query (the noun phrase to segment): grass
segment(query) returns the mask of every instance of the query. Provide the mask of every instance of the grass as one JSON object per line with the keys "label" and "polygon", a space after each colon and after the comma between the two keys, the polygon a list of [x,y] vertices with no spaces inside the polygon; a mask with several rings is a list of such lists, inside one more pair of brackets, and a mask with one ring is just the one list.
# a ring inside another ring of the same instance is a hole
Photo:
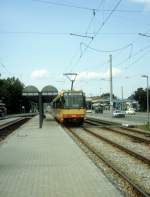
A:
{"label": "grass", "polygon": [[139,125],[138,128],[140,128],[144,130],[150,131],[150,124],[145,124],[143,125]]}

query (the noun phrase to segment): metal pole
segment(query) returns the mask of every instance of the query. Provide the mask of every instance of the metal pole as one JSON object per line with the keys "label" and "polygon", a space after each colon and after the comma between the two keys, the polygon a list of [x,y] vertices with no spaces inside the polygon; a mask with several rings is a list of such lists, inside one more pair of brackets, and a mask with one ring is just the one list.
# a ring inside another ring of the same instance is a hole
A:
{"label": "metal pole", "polygon": [[121,91],[122,101],[123,99],[123,86],[121,86]]}
{"label": "metal pole", "polygon": [[121,106],[121,110],[123,110],[123,86],[121,86],[121,101],[122,99]]}
{"label": "metal pole", "polygon": [[147,119],[148,129],[149,127],[149,87],[148,76],[146,77],[147,79],[147,115],[148,121]]}
{"label": "metal pole", "polygon": [[71,90],[73,90],[73,84],[74,80],[71,80]]}
{"label": "metal pole", "polygon": [[112,80],[112,55],[109,55],[110,63],[110,111],[112,116],[113,108],[113,98],[112,97],[113,93]]}
{"label": "metal pole", "polygon": [[39,128],[42,128],[43,117],[42,116],[42,94],[43,93],[39,92]]}

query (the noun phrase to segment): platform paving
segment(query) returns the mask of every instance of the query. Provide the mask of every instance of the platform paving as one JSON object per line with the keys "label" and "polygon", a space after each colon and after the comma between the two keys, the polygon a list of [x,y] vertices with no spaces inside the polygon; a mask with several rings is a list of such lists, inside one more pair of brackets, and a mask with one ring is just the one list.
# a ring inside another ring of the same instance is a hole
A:
{"label": "platform paving", "polygon": [[44,121],[43,129],[38,129],[38,117],[34,117],[18,129],[0,144],[0,197],[111,197],[119,197],[123,195],[108,180],[104,175],[75,143],[55,121],[51,117]]}

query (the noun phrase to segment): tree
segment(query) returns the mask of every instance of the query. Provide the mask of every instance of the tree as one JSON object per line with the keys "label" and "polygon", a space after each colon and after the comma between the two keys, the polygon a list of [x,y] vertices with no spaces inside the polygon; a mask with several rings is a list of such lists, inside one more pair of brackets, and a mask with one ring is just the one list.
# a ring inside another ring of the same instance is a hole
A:
{"label": "tree", "polygon": [[[106,99],[110,100],[108,99],[110,99],[110,93],[105,93],[101,95],[101,98]],[[113,99],[117,99],[117,97],[113,94],[112,98],[113,96]]]}
{"label": "tree", "polygon": [[[16,77],[11,77],[13,78],[1,79],[0,80],[0,98],[6,105],[8,113],[17,113],[21,112],[21,106],[25,99],[22,97],[22,93],[24,86],[24,85],[20,80],[15,78]],[[29,105],[29,103],[30,102],[26,101],[26,105]]]}
{"label": "tree", "polygon": [[[139,88],[133,93],[135,94],[131,95],[132,98],[139,102],[140,106],[140,110],[142,111],[146,111],[147,107],[147,89],[144,90],[143,88]],[[149,90],[149,94],[150,96],[150,92]]]}

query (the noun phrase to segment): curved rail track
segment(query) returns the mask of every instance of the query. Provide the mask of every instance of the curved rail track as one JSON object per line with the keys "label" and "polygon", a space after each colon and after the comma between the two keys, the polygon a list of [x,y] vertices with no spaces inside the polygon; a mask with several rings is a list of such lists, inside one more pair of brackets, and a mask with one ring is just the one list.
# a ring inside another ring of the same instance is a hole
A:
{"label": "curved rail track", "polygon": [[[82,139],[77,132],[73,132],[75,131],[71,128],[67,128],[80,142],[81,143],[85,146],[94,154],[108,166],[116,173],[131,185],[134,190],[135,190],[137,195],[140,196],[149,197],[150,195],[150,194],[145,191],[137,184],[123,172],[118,169],[118,168],[102,155],[86,142],[86,140]],[[141,156],[137,156],[137,154],[132,152],[133,151],[128,150],[124,150],[124,151],[141,160],[148,164],[150,164],[150,160]],[[88,130],[90,129],[84,128],[80,128],[89,133],[97,138],[99,138],[99,135],[94,135],[96,134],[92,132]],[[113,142],[110,142],[105,139],[101,138],[103,140],[108,143],[111,143],[112,146]],[[122,147],[120,147],[117,145],[114,146],[122,150],[123,150]]]}

